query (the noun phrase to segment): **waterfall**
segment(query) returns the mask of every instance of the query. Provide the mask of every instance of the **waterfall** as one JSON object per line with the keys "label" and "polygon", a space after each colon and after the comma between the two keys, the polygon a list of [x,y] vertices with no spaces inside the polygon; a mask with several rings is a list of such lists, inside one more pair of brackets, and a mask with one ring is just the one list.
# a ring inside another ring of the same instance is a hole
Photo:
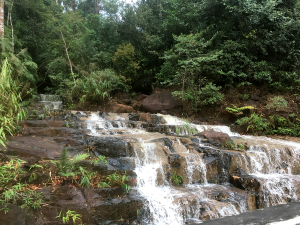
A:
{"label": "waterfall", "polygon": [[[152,143],[148,143],[142,142],[141,149],[143,156],[139,158],[138,156],[136,159],[136,169],[135,171],[138,177],[137,180],[137,186],[139,191],[148,201],[147,205],[151,213],[151,218],[146,219],[147,224],[164,225],[177,225],[183,224],[183,219],[180,214],[179,207],[173,203],[172,191],[169,185],[159,186],[157,184],[157,175],[158,171],[162,174],[164,174],[163,169],[160,163],[157,159],[155,153],[154,154],[156,145]],[[136,155],[139,155],[136,150],[135,149]]]}
{"label": "waterfall", "polygon": [[[181,142],[177,136],[167,136],[159,133],[147,132],[141,124],[132,129],[129,125],[129,115],[111,114],[102,117],[93,112],[86,121],[87,128],[92,136],[111,135],[135,139],[134,144],[135,162],[136,166],[134,171],[137,176],[137,192],[146,199],[144,206],[146,212],[142,220],[144,224],[159,225],[181,225],[191,223],[200,223],[204,220],[236,215],[249,210],[249,200],[252,196],[265,207],[298,200],[295,185],[300,180],[298,175],[293,175],[294,166],[300,159],[300,144],[293,142],[281,141],[263,137],[244,136],[233,132],[226,126],[188,124],[198,132],[209,130],[226,133],[230,136],[239,137],[251,143],[249,150],[235,153],[236,166],[241,168],[248,174],[261,182],[259,193],[252,193],[251,196],[237,194],[236,189],[228,184],[211,184],[207,177],[208,175],[207,163],[204,159],[205,155],[189,149]],[[165,119],[164,126],[183,127],[187,122],[176,117],[157,114]],[[185,179],[182,186],[174,186],[171,181],[173,173],[176,169],[181,172]],[[181,167],[173,169],[167,159],[168,154],[178,155]],[[228,168],[222,167],[219,173],[228,174]],[[204,147],[199,137],[199,147]],[[183,135],[189,135],[186,131],[181,130]],[[169,138],[168,145],[162,140]],[[213,157],[211,152],[208,152],[209,157]],[[220,160],[223,161],[223,155]]]}

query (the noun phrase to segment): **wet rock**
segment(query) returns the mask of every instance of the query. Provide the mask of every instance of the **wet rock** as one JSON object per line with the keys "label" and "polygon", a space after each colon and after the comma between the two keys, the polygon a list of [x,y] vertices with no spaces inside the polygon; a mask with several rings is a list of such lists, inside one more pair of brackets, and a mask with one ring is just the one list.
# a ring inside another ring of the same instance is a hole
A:
{"label": "wet rock", "polygon": [[21,127],[27,126],[28,127],[49,127],[49,125],[47,121],[41,120],[27,120],[25,121],[20,121],[19,124]]}
{"label": "wet rock", "polygon": [[72,134],[76,133],[76,130],[71,128],[63,127],[57,128],[59,127],[48,127],[44,128],[36,127],[37,128],[29,127],[24,127],[22,131],[22,135],[27,135],[50,136],[54,137],[58,136],[63,137],[67,137],[71,135]]}
{"label": "wet rock", "polygon": [[117,113],[131,113],[136,111],[130,106],[121,104],[116,104],[114,103],[110,105],[111,111]]}
{"label": "wet rock", "polygon": [[98,137],[100,138],[95,138],[93,144],[92,144],[95,148],[95,150],[98,155],[102,155],[110,157],[125,157],[129,156],[129,157],[133,156],[133,150],[131,147],[131,145],[122,138],[108,137],[101,137],[103,138]]}
{"label": "wet rock", "polygon": [[222,167],[219,164],[218,158],[212,157],[213,156],[207,157],[208,156],[204,157],[204,162],[206,166],[206,178],[209,183],[222,183],[223,180],[221,176],[222,171]]}
{"label": "wet rock", "polygon": [[28,137],[13,137],[9,143],[7,143],[7,152],[10,154],[17,154],[22,156],[26,156],[38,158],[53,159],[59,157],[64,146],[57,143],[51,138],[32,137],[26,136]]}
{"label": "wet rock", "polygon": [[168,154],[168,163],[169,163],[171,167],[178,168],[180,168],[180,155],[175,153],[171,154]]}
{"label": "wet rock", "polygon": [[148,111],[153,113],[158,112],[159,112],[162,110],[166,110],[171,109],[177,106],[177,101],[172,95],[172,93],[167,91],[167,92],[156,93],[149,96],[143,100],[143,105],[142,103],[143,110]]}
{"label": "wet rock", "polygon": [[90,205],[94,212],[95,218],[99,219],[114,220],[117,218],[130,219],[130,220],[135,219],[136,219],[137,215],[137,211],[141,209],[143,205],[143,200],[141,197],[137,196],[124,196],[126,197],[118,198],[113,198],[110,200],[100,201],[96,199],[88,200],[89,205]]}
{"label": "wet rock", "polygon": [[129,114],[129,120],[132,121],[139,121],[140,116],[139,112],[138,114]]}
{"label": "wet rock", "polygon": [[142,121],[148,122],[154,124],[162,124],[166,123],[166,122],[162,116],[159,116],[146,113],[141,113],[140,116],[139,120]]}
{"label": "wet rock", "polygon": [[176,153],[175,149],[173,148],[173,144],[171,140],[168,138],[161,138],[157,139],[154,139],[151,141],[156,142],[161,142],[163,143],[165,147],[167,147],[170,152],[175,153]]}
{"label": "wet rock", "polygon": [[217,143],[218,146],[226,144],[226,142],[231,142],[231,139],[228,134],[220,132],[206,130],[206,131],[200,133],[200,135],[204,136],[206,138],[212,143]]}
{"label": "wet rock", "polygon": [[[10,225],[10,224],[15,225],[19,225],[38,224],[44,224],[42,223],[41,223],[41,219],[39,215],[33,215],[29,213],[30,212],[25,209],[20,209],[22,208],[15,205],[9,204],[8,207],[8,212],[6,213],[5,214],[4,210],[0,210],[0,223],[4,225]],[[4,208],[2,207],[4,206],[0,205],[1,208]]]}
{"label": "wet rock", "polygon": [[230,179],[230,183],[232,183],[235,187],[249,191],[253,191],[257,192],[261,191],[261,184],[260,179],[259,181],[256,177],[249,175],[231,175]]}
{"label": "wet rock", "polygon": [[125,158],[117,158],[119,159],[113,158],[109,158],[107,161],[107,163],[113,168],[110,168],[110,170],[119,171],[119,172],[123,172],[127,171],[127,175],[137,175],[133,172],[135,168],[135,163],[134,158],[131,158],[127,157]]}
{"label": "wet rock", "polygon": [[129,116],[129,120],[134,121],[140,121],[147,122],[151,124],[162,124],[166,123],[166,122],[162,116],[155,115],[147,113],[140,113],[136,114],[130,114]]}
{"label": "wet rock", "polygon": [[85,188],[84,191],[85,198],[90,200],[95,199],[102,199],[119,197],[121,196],[125,196],[126,194],[125,190],[121,188]]}
{"label": "wet rock", "polygon": [[147,127],[146,131],[149,132],[156,132],[167,135],[174,135],[176,132],[176,126],[174,125],[159,125],[157,126],[151,127]]}

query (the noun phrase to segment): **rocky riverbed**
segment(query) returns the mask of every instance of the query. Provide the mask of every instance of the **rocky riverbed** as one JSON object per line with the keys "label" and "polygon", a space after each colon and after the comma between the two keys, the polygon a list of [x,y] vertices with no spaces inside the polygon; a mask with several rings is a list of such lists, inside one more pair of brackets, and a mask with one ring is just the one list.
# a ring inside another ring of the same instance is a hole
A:
{"label": "rocky riverbed", "polygon": [[[22,129],[19,135],[11,138],[6,149],[1,148],[1,160],[3,164],[16,155],[25,162],[21,166],[28,172],[27,177],[31,175],[30,166],[35,164],[48,165],[50,172],[38,171],[35,183],[40,185],[36,191],[44,194],[43,203],[40,210],[21,209],[17,204],[11,204],[7,213],[0,211],[1,224],[62,224],[61,219],[57,217],[61,211],[71,210],[81,215],[83,224],[186,224],[195,224],[262,208],[290,202],[297,202],[300,196],[300,171],[299,164],[300,144],[291,141],[279,140],[263,137],[244,136],[231,132],[229,127],[198,124],[190,124],[175,117],[159,114],[137,113],[73,112],[65,112],[57,110],[57,114],[43,117],[43,120],[37,120],[37,116],[21,123]],[[89,153],[91,158],[101,155],[107,157],[107,164],[91,165],[88,159],[81,162],[83,166],[104,176],[126,172],[130,178],[127,183],[131,187],[129,192],[119,187],[100,188],[96,187],[85,188],[67,183],[58,184],[53,181],[58,174],[51,160],[58,160],[63,148],[67,148],[71,157],[79,153]],[[241,149],[235,148],[228,149],[223,146],[233,140],[245,147]],[[177,186],[175,180],[181,175],[183,179]]]}

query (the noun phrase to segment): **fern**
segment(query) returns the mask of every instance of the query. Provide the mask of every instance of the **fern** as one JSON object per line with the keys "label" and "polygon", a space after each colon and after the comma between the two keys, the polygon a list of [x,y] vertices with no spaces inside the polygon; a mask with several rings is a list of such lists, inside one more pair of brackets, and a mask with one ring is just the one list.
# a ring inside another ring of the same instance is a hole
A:
{"label": "fern", "polygon": [[83,176],[81,180],[80,185],[83,187],[89,187],[90,186],[90,182],[88,177],[87,176]]}
{"label": "fern", "polygon": [[79,170],[82,174],[82,167],[76,167],[77,164],[81,161],[89,157],[89,154],[85,153],[78,154],[74,156],[72,160],[69,159],[67,150],[64,148],[61,153],[59,161],[56,162],[54,161],[51,162],[54,163],[58,169],[59,171],[59,175],[67,177],[71,176],[75,176],[76,172],[77,171]]}
{"label": "fern", "polygon": [[80,153],[82,154],[78,154],[73,157],[72,162],[73,165],[76,164],[81,161],[84,160],[89,157],[89,154],[85,153]]}

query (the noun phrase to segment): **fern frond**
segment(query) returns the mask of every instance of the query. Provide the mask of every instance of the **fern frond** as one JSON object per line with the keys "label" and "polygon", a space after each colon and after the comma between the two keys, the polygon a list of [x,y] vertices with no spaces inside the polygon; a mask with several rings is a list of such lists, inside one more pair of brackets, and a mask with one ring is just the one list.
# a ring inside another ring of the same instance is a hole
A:
{"label": "fern frond", "polygon": [[76,155],[75,155],[72,160],[72,163],[73,165],[76,164],[81,161],[84,160],[89,157],[89,154],[85,153],[81,153]]}

